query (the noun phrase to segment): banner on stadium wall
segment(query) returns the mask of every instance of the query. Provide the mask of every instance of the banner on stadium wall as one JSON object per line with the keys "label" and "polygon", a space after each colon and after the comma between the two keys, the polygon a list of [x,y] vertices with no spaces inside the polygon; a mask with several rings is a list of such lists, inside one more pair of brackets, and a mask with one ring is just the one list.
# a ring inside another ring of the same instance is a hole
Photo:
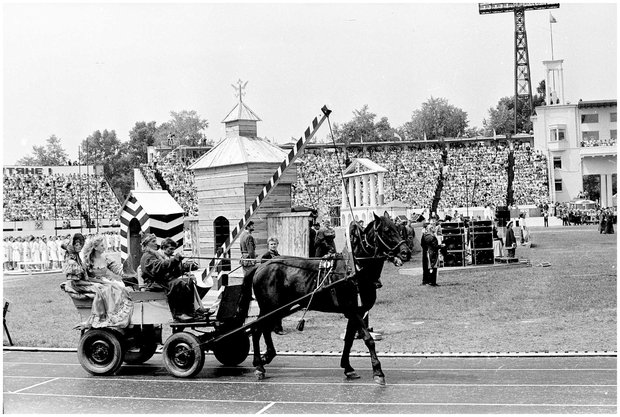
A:
{"label": "banner on stadium wall", "polygon": [[68,165],[66,166],[3,166],[3,176],[21,175],[25,175],[29,174],[34,175],[46,175],[59,174],[63,175],[74,174],[85,174],[87,173],[101,175],[103,174],[103,165],[84,165],[80,166],[74,165]]}

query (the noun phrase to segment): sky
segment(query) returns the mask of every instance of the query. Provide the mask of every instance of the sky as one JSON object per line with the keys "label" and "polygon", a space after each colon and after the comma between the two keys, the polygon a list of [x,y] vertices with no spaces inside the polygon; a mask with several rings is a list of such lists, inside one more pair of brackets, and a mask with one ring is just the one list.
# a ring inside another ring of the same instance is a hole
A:
{"label": "sky", "polygon": [[[4,1],[2,10],[3,106],[3,165],[12,165],[52,135],[59,137],[71,160],[77,158],[78,143],[97,130],[115,130],[121,142],[128,140],[128,134],[137,121],[156,121],[158,125],[169,120],[171,111],[194,110],[210,123],[205,135],[216,142],[226,135],[222,121],[238,100],[231,84],[248,81],[243,100],[260,118],[257,134],[281,144],[300,137],[324,104],[332,110],[330,122],[342,124],[352,119],[354,111],[367,104],[378,119],[386,116],[393,127],[402,126],[429,97],[441,97],[468,113],[469,126],[481,127],[490,107],[494,107],[501,97],[514,95],[514,15],[510,13],[480,15],[477,2],[434,3],[386,2],[231,3],[193,2],[188,3],[126,2],[11,3]],[[551,34],[555,59],[564,59],[565,94],[567,101],[617,99],[617,7],[615,3],[575,3],[562,3],[558,9],[525,12],[532,90],[545,76],[542,61],[551,59]],[[319,140],[329,136],[329,128],[323,125],[317,135]],[[549,13],[557,19],[550,32]]]}

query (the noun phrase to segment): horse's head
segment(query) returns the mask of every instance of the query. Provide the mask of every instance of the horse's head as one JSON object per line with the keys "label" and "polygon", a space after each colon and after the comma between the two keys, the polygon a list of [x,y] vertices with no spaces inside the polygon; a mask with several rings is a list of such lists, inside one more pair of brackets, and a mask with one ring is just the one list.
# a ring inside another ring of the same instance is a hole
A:
{"label": "horse's head", "polygon": [[369,225],[367,230],[372,227],[372,232],[374,236],[376,253],[387,257],[393,262],[395,266],[401,266],[403,262],[409,261],[411,257],[411,252],[402,236],[396,223],[391,220],[387,212],[382,216],[378,216],[374,213],[374,221]]}

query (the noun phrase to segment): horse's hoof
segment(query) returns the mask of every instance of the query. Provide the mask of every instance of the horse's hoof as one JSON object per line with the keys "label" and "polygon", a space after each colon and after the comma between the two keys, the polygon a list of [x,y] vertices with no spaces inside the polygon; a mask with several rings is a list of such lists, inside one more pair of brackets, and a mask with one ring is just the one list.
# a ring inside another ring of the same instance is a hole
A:
{"label": "horse's hoof", "polygon": [[257,370],[254,372],[256,377],[258,381],[265,379],[265,372],[262,372]]}
{"label": "horse's hoof", "polygon": [[380,385],[386,385],[385,377],[383,376],[374,376],[373,378],[375,383],[379,384]]}
{"label": "horse's hoof", "polygon": [[361,377],[354,371],[350,371],[352,372],[345,372],[345,375],[348,380],[360,379],[359,378]]}

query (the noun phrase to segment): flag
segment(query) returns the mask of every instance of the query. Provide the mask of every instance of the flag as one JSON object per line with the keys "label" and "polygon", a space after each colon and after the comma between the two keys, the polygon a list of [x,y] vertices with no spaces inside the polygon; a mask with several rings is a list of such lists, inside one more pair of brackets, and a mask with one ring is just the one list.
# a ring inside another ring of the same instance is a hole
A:
{"label": "flag", "polygon": [[557,23],[556,19],[554,17],[550,12],[549,15],[549,19],[550,23]]}

